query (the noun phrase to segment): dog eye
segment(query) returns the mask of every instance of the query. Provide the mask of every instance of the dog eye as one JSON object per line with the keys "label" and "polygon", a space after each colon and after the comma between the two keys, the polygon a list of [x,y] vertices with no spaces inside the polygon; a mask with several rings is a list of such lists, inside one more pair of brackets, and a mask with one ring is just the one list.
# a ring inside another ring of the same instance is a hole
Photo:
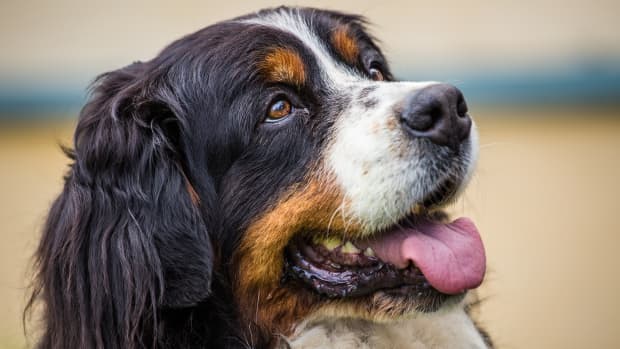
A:
{"label": "dog eye", "polygon": [[293,108],[290,102],[286,99],[278,99],[270,105],[268,113],[265,122],[276,122],[286,117],[291,114]]}
{"label": "dog eye", "polygon": [[371,67],[369,70],[369,74],[373,81],[384,81],[384,76],[382,72],[379,68],[375,67]]}

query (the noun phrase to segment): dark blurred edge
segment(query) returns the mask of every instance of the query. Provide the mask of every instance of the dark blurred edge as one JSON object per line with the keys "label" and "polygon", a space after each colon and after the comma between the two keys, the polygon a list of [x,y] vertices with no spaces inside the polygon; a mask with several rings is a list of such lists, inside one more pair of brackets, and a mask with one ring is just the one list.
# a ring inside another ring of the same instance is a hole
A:
{"label": "dark blurred edge", "polygon": [[[573,70],[551,71],[530,71],[520,72],[515,70],[505,73],[449,74],[410,71],[400,75],[402,80],[424,81],[429,80],[449,82],[459,87],[464,93],[470,105],[495,108],[500,107],[520,108],[524,107],[589,106],[608,109],[620,107],[620,67],[592,66]],[[20,82],[21,83],[0,82],[0,122],[38,121],[58,119],[74,119],[86,99],[87,86],[53,86],[53,83],[40,84]]]}

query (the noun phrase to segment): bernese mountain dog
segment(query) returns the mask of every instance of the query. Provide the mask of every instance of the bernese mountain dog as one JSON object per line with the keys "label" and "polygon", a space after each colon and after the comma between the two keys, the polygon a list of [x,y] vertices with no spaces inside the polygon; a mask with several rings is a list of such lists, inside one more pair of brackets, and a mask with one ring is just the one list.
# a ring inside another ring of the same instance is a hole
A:
{"label": "bernese mountain dog", "polygon": [[434,82],[406,82],[396,80],[375,41],[365,30],[366,21],[360,16],[316,9],[279,7],[214,24],[170,44],[151,61],[135,63],[97,78],[79,117],[63,190],[51,207],[36,256],[36,274],[30,306],[40,316],[39,348],[489,348],[490,340],[468,315],[472,298],[466,293],[480,285],[485,273],[485,252],[475,224],[467,218],[449,219],[442,209],[457,198],[470,179],[477,157],[477,134],[462,93],[455,86]]}

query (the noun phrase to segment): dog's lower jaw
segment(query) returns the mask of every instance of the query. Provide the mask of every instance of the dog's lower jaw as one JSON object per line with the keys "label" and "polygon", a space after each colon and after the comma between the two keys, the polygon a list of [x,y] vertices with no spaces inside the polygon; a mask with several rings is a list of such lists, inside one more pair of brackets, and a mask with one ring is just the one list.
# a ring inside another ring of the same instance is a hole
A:
{"label": "dog's lower jaw", "polygon": [[407,318],[390,322],[374,322],[366,320],[353,318],[335,318],[314,316],[300,323],[289,337],[282,339],[276,348],[307,349],[321,348],[330,349],[387,349],[391,348],[408,349],[430,349],[449,348],[490,349],[491,347],[465,309],[465,303],[432,313],[417,314]]}

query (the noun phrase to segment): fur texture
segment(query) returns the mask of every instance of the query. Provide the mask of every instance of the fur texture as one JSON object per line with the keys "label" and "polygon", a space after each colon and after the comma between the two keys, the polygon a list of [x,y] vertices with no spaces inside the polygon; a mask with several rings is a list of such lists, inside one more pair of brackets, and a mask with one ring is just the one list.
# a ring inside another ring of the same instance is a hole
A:
{"label": "fur texture", "polygon": [[[343,237],[371,236],[396,223],[450,178],[462,191],[474,167],[477,149],[475,129],[456,150],[404,134],[398,116],[404,99],[435,82],[395,82],[382,53],[365,30],[364,18],[330,11],[286,7],[271,9],[212,25],[172,43],[153,59],[103,74],[94,82],[90,99],[80,113],[64,187],[51,208],[36,255],[36,277],[29,309],[42,305],[40,348],[272,348],[277,347],[308,348],[482,348],[488,345],[467,314],[461,297],[445,304],[436,312],[413,296],[391,296],[380,292],[364,298],[328,299],[287,279],[286,250],[301,234],[336,234]],[[269,118],[271,108],[286,106],[289,113],[277,119]]]}

